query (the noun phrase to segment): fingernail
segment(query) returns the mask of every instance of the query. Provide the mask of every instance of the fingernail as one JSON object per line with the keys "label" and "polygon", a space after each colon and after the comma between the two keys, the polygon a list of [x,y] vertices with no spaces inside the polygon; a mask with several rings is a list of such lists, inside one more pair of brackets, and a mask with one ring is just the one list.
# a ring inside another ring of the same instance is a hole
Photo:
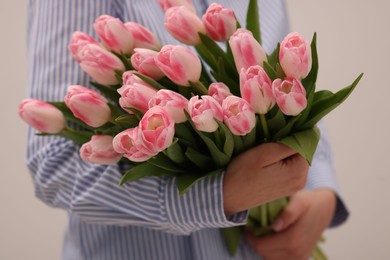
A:
{"label": "fingernail", "polygon": [[281,219],[277,219],[277,220],[273,222],[271,226],[273,230],[277,232],[281,230],[283,226],[283,221]]}

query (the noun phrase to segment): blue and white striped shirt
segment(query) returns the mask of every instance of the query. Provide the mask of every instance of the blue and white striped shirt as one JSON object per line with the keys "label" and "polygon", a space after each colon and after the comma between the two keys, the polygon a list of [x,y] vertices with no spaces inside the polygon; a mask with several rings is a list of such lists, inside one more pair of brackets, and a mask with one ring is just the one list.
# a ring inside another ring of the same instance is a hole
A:
{"label": "blue and white striped shirt", "polygon": [[[207,178],[197,183],[183,196],[179,196],[174,178],[145,178],[122,186],[118,186],[122,170],[119,165],[111,165],[103,166],[85,163],[79,157],[78,147],[69,140],[53,137],[36,137],[30,129],[27,156],[27,163],[33,178],[37,197],[50,206],[63,208],[68,212],[69,222],[64,241],[63,259],[69,260],[90,259],[96,260],[145,259],[181,260],[186,259],[211,260],[226,259],[259,259],[246,244],[242,243],[235,257],[229,257],[218,228],[244,224],[247,216],[246,211],[227,218],[223,211],[222,188],[223,175]],[[95,36],[92,26],[95,19],[102,14],[108,14],[119,18],[123,21],[135,21],[149,28],[156,33],[163,43],[172,43],[176,42],[163,28],[163,13],[155,0],[29,0],[28,32],[29,96],[43,100],[63,100],[67,87],[76,84],[88,86],[89,79],[66,50],[73,31],[79,30]],[[280,0],[259,0],[263,46],[269,53],[288,32],[288,24],[284,1]],[[307,188],[328,187],[337,191],[329,145],[326,137],[323,133],[308,179]],[[234,9],[239,20],[244,23],[248,0],[216,0],[225,6]],[[348,214],[340,200],[333,224],[341,223]],[[201,14],[211,2],[204,0],[193,0],[197,9]]]}

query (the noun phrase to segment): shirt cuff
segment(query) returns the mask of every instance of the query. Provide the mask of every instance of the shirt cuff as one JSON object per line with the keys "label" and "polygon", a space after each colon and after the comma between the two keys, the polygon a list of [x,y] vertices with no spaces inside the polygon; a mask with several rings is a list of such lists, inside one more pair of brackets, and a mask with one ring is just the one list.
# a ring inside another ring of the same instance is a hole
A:
{"label": "shirt cuff", "polygon": [[247,222],[248,211],[244,211],[227,217],[224,212],[223,201],[223,182],[224,172],[215,176],[208,176],[199,180],[184,194],[180,195],[176,186],[176,178],[164,178],[165,184],[161,194],[164,215],[173,233],[187,234],[203,228],[222,228],[243,225]]}

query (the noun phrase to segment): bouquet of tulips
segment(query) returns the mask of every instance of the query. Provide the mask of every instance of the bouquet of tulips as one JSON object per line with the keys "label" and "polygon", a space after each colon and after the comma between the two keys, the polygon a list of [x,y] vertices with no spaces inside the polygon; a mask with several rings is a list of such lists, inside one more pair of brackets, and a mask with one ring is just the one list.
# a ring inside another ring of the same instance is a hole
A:
{"label": "bouquet of tulips", "polygon": [[[211,4],[201,19],[194,13],[194,6],[188,1],[158,1],[165,12],[165,23],[167,31],[180,42],[195,47],[197,54],[190,48],[183,45],[161,45],[157,38],[150,30],[134,22],[122,23],[119,19],[106,15],[99,17],[93,26],[101,42],[82,32],[75,32],[68,49],[84,71],[94,80],[91,84],[95,90],[83,86],[75,85],[69,87],[63,102],[51,102],[29,99],[24,100],[19,107],[19,116],[40,132],[39,135],[56,135],[71,139],[81,145],[80,155],[83,160],[90,163],[107,164],[122,162],[133,166],[123,176],[121,184],[148,176],[176,176],[177,187],[182,194],[201,178],[221,173],[233,157],[254,146],[267,142],[279,142],[293,148],[311,163],[320,135],[316,123],[345,100],[355,87],[362,75],[349,86],[335,93],[325,90],[315,91],[318,66],[315,34],[310,45],[299,33],[289,33],[270,55],[262,50],[257,1],[250,0],[245,30],[237,20],[233,11],[218,4]],[[283,198],[251,210],[246,228],[259,236],[272,232],[269,226],[288,202]],[[242,231],[241,227],[222,230],[229,250],[234,255]],[[326,258],[317,246],[313,254],[316,259]],[[224,46],[216,42],[226,42]]]}

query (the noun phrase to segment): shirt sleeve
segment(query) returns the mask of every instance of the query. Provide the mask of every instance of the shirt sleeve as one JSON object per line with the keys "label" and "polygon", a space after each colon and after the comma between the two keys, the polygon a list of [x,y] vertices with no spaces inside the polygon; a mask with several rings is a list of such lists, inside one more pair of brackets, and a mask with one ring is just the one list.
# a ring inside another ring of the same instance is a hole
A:
{"label": "shirt sleeve", "polygon": [[327,132],[323,121],[320,121],[318,125],[321,133],[321,137],[310,168],[306,188],[309,189],[328,188],[334,191],[337,197],[336,208],[334,216],[331,222],[330,227],[334,227],[339,225],[346,221],[349,215],[349,212],[341,196],[336,177],[335,172],[333,159],[329,137]]}
{"label": "shirt sleeve", "polygon": [[[175,185],[175,178],[146,178],[119,186],[123,170],[120,164],[102,166],[85,163],[80,159],[78,146],[72,142],[58,137],[38,137],[30,128],[28,137],[27,162],[35,188],[36,196],[50,206],[63,208],[87,222],[121,225],[136,225],[178,234],[188,234],[198,229],[226,227],[245,224],[247,212],[243,212],[228,218],[224,214],[223,208],[222,187],[223,175],[206,178],[196,183],[185,196],[180,196]],[[88,86],[89,79],[72,58],[67,49],[72,33],[77,30],[86,32],[96,37],[92,29],[93,22],[99,15],[107,14],[121,18],[121,11],[115,1],[101,0],[65,0],[29,0],[28,35],[28,67],[29,97],[50,101],[62,101],[68,86],[77,84]]]}

